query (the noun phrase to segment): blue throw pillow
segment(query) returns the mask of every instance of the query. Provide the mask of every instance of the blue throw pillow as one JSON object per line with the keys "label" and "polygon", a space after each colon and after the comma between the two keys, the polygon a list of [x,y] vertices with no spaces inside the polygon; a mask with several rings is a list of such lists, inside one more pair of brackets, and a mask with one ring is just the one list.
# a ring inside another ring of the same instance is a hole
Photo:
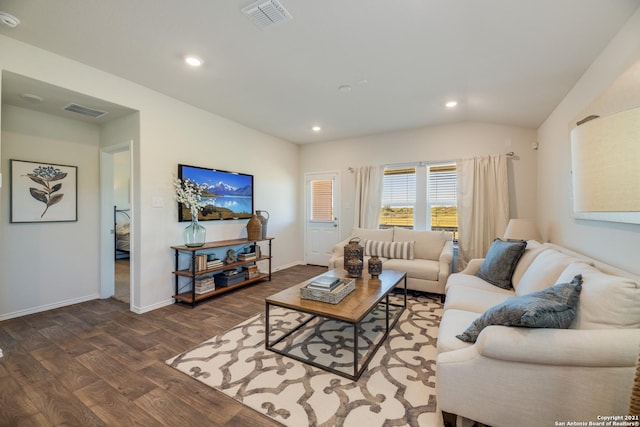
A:
{"label": "blue throw pillow", "polygon": [[482,330],[487,326],[494,325],[512,326],[538,328],[568,328],[576,315],[576,311],[582,286],[582,275],[576,275],[570,283],[557,284],[541,291],[521,296],[510,297],[502,303],[489,309],[477,319],[461,334],[456,337],[463,341],[474,343]]}
{"label": "blue throw pillow", "polygon": [[486,281],[501,288],[508,289],[512,288],[512,284],[511,280],[518,261],[526,249],[527,241],[506,241],[496,238],[492,243],[482,264],[476,275]]}

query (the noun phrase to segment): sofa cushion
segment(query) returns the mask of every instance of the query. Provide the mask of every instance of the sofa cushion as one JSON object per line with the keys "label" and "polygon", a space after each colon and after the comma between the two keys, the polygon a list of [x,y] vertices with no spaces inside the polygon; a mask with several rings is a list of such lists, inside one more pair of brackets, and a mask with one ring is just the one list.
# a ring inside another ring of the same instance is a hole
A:
{"label": "sofa cushion", "polygon": [[512,287],[511,279],[517,263],[524,252],[527,244],[525,241],[520,241],[508,242],[498,238],[493,241],[481,266],[476,275],[490,283],[504,289],[508,289]]}
{"label": "sofa cushion", "polygon": [[362,240],[370,240],[389,241],[393,241],[393,228],[385,229],[371,229],[354,227],[351,232],[350,237],[358,237]]}
{"label": "sofa cushion", "polygon": [[410,260],[414,260],[414,251],[415,241],[407,242],[394,242],[371,240],[366,240],[363,242],[364,248],[364,254],[368,256],[376,256],[388,258],[393,258]]}
{"label": "sofa cushion", "polygon": [[514,296],[488,310],[477,319],[461,334],[456,337],[463,341],[473,343],[484,328],[491,325],[497,325],[542,328],[568,328],[574,319],[580,295],[582,279],[581,275],[576,275],[571,282],[558,284],[541,291],[521,296]]}
{"label": "sofa cushion", "polygon": [[576,274],[581,274],[583,278],[583,286],[575,319],[571,327],[578,329],[640,328],[640,290],[639,283],[631,279],[605,273],[590,265],[581,262],[569,265],[561,274],[558,281],[562,281]]}
{"label": "sofa cushion", "polygon": [[[488,290],[459,286],[455,286],[448,291],[444,307],[444,310],[455,309],[463,310],[478,313],[479,316],[490,308],[503,302],[507,299],[513,296],[512,292],[508,293],[496,292]],[[493,289],[499,289],[492,285]]]}
{"label": "sofa cushion", "polygon": [[412,278],[435,281],[437,282],[439,277],[440,265],[438,261],[420,259],[415,259],[411,260],[399,259],[389,259],[383,263],[383,268],[386,269],[401,271],[406,272],[408,278]]}
{"label": "sofa cushion", "polygon": [[538,255],[547,248],[538,242],[531,240],[527,241],[527,245],[525,250],[523,254],[517,264],[512,277],[512,284],[514,288],[517,288],[522,277],[526,271]]}
{"label": "sofa cushion", "polygon": [[511,289],[505,289],[497,287],[474,275],[463,273],[454,273],[449,276],[445,288],[445,292],[448,294],[454,288],[458,287],[479,289],[501,294],[512,296],[516,293]]}
{"label": "sofa cushion", "polygon": [[446,241],[451,239],[451,233],[442,231],[420,231],[412,230],[396,227],[394,230],[393,241],[398,242],[415,241],[415,258],[434,260],[438,260],[442,251]]}
{"label": "sofa cushion", "polygon": [[524,295],[544,289],[555,284],[563,270],[570,264],[577,261],[577,259],[554,249],[546,248],[535,258],[515,287],[516,295]]}
{"label": "sofa cushion", "polygon": [[468,326],[472,322],[477,318],[478,314],[473,312],[464,311],[464,310],[451,309],[446,311],[443,315],[439,325],[437,344],[438,353],[442,353],[471,346],[468,344],[455,337],[462,333]]}

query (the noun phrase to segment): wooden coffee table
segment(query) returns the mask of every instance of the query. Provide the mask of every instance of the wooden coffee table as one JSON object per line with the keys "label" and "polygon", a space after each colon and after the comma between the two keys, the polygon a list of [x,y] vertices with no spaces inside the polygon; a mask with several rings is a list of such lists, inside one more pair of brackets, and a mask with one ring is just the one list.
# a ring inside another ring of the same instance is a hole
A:
{"label": "wooden coffee table", "polygon": [[[265,321],[266,325],[265,336],[265,345],[266,349],[326,370],[356,381],[364,371],[373,356],[384,341],[406,307],[407,290],[406,283],[406,273],[392,270],[383,270],[382,274],[376,279],[371,278],[367,275],[357,279],[355,289],[338,304],[333,304],[300,298],[300,288],[309,283],[311,279],[275,294],[265,299]],[[351,325],[353,329],[353,373],[337,370],[309,359],[304,358],[276,348],[276,345],[293,334],[316,317],[340,321]],[[358,324],[380,304],[385,311],[385,330],[381,337],[362,356],[360,361],[358,342]],[[272,341],[269,315],[272,305],[312,315],[298,325],[292,325],[292,329]],[[403,293],[402,304],[393,303],[389,302],[389,293],[403,281]],[[348,277],[344,270],[333,270],[321,275],[344,278]]]}

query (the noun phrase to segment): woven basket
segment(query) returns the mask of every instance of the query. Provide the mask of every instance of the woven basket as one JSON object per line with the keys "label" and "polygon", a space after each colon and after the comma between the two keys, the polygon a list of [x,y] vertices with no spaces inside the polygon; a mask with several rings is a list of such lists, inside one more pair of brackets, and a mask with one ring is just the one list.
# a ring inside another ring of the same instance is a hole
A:
{"label": "woven basket", "polygon": [[256,215],[252,215],[251,219],[247,222],[247,240],[254,241],[262,239],[262,224]]}

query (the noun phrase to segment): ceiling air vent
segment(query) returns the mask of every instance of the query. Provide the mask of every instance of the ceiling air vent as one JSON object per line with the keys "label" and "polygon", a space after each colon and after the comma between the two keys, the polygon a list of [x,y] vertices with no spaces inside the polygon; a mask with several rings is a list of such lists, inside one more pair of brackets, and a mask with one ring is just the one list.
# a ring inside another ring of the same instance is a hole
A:
{"label": "ceiling air vent", "polygon": [[288,11],[276,0],[261,0],[242,9],[242,12],[246,15],[261,29],[266,29],[274,24],[287,21],[292,19],[292,17]]}
{"label": "ceiling air vent", "polygon": [[64,109],[66,111],[72,112],[80,114],[94,118],[99,118],[109,113],[104,111],[94,109],[77,104],[72,103],[67,105]]}

